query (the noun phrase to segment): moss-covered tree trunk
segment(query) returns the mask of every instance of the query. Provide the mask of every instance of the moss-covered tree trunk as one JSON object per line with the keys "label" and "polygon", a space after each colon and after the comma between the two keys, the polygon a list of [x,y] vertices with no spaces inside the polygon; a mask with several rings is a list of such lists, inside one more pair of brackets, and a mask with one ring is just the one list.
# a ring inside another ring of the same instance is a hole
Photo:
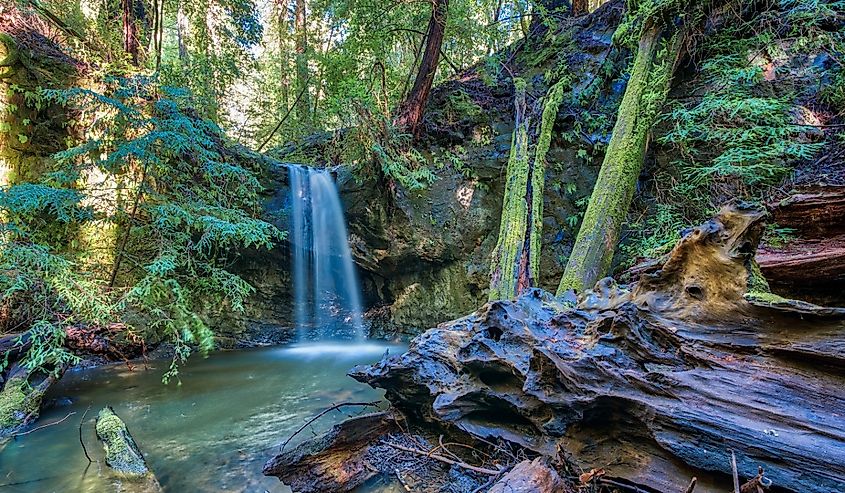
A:
{"label": "moss-covered tree trunk", "polygon": [[552,133],[558,109],[564,93],[565,83],[561,82],[553,86],[545,99],[538,138],[532,162],[530,146],[530,117],[527,113],[525,95],[525,80],[515,78],[515,126],[507,169],[506,187],[504,197],[498,241],[492,257],[491,276],[489,299],[493,300],[514,298],[527,288],[537,284],[541,246],[543,207],[543,193],[545,181],[545,158],[550,146]]}
{"label": "moss-covered tree trunk", "polygon": [[683,36],[677,32],[667,37],[661,27],[654,26],[644,30],[640,38],[637,53],[605,157],[572,251],[558,289],[558,295],[569,289],[580,291],[590,288],[608,272],[635,189],[638,177],[641,171],[649,137],[649,131],[654,122],[657,110],[664,101],[670,84],[674,66],[680,50]]}

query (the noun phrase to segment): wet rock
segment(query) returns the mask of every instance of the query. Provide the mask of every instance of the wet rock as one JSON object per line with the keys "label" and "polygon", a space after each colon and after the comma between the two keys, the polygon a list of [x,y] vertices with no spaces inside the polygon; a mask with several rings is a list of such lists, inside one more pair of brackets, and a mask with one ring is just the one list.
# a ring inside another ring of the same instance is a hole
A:
{"label": "wet rock", "polygon": [[495,483],[488,493],[540,493],[561,492],[565,491],[564,482],[556,472],[548,466],[542,458],[538,458],[533,461],[526,460],[519,463],[500,480]]}
{"label": "wet rock", "polygon": [[731,208],[687,234],[664,261],[644,270],[638,283],[626,290],[604,280],[574,308],[542,290],[530,290],[516,300],[489,303],[473,314],[432,329],[412,341],[407,352],[352,371],[353,378],[385,390],[387,399],[408,418],[454,427],[482,439],[500,438],[556,460],[561,449],[582,468],[606,467],[608,476],[663,491],[684,491],[692,475],[698,477],[699,491],[719,490],[730,484],[730,451],[735,451],[741,478],[754,477],[760,465],[778,488],[806,493],[826,493],[845,489],[845,400],[838,397],[845,382],[841,369],[845,366],[845,312],[803,304],[766,303],[746,297],[753,278],[753,255],[763,229],[763,213],[750,208]]}

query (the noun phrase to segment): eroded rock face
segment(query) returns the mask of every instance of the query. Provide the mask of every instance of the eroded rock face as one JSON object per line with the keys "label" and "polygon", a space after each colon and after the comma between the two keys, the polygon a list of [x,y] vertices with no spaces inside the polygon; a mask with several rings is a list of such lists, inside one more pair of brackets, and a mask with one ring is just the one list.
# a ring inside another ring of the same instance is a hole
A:
{"label": "eroded rock face", "polygon": [[747,300],[745,293],[751,279],[753,254],[760,234],[762,214],[752,210],[730,209],[688,234],[663,263],[648,270],[630,292],[604,280],[572,308],[542,290],[531,290],[516,300],[489,303],[471,315],[430,330],[411,342],[408,352],[352,371],[352,377],[385,390],[388,399],[402,412],[419,419],[449,424],[480,438],[503,438],[546,456],[557,458],[559,448],[582,468],[605,467],[608,475],[664,491],[684,491],[692,475],[700,478],[696,491],[723,491],[730,482],[730,449],[735,451],[742,481],[755,476],[760,465],[777,487],[796,492],[826,493],[845,490],[845,401],[840,390],[845,383],[841,369],[845,366],[845,311]]}

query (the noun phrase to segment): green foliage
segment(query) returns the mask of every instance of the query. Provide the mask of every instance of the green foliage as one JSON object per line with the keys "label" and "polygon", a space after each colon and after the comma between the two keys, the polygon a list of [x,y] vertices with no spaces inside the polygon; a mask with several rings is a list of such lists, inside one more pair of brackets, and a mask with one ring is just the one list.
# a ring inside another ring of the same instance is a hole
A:
{"label": "green foliage", "polygon": [[398,183],[407,190],[417,190],[425,188],[437,179],[432,170],[434,164],[413,147],[411,136],[400,132],[394,127],[390,118],[358,103],[356,106],[362,123],[346,132],[342,146],[343,152],[341,157],[344,163],[352,164],[359,178],[378,178],[382,176]]}
{"label": "green foliage", "polygon": [[784,89],[775,92],[764,76],[765,65],[754,61],[753,54],[772,42],[768,35],[762,35],[740,42],[735,39],[736,33],[729,31],[714,38],[709,44],[711,54],[703,63],[700,72],[702,82],[708,89],[705,95],[693,104],[677,104],[663,117],[674,126],[660,141],[677,148],[683,157],[675,163],[680,166],[689,181],[699,183],[718,177],[736,177],[750,185],[776,183],[789,173],[791,163],[812,157],[821,147],[821,143],[808,141],[804,135],[808,128],[795,123],[796,113],[802,109],[795,104],[798,97],[794,90]]}
{"label": "green foliage", "polygon": [[[825,146],[836,138],[836,132],[812,127],[816,113],[825,114],[824,106],[829,105],[834,113],[841,111],[842,73],[837,62],[828,71],[819,53],[837,54],[845,51],[843,28],[837,22],[845,2],[837,0],[782,0],[747,10],[742,23],[728,21],[720,31],[699,39],[692,54],[698,66],[695,95],[677,101],[665,110],[660,124],[664,131],[657,139],[671,160],[655,169],[652,189],[656,205],[645,213],[651,217],[633,222],[624,253],[629,262],[639,257],[653,257],[664,252],[683,227],[705,221],[722,203],[734,199],[765,202],[772,188],[789,177],[796,165],[809,162]],[[789,232],[769,228],[765,239],[772,244],[783,244],[789,240]]]}
{"label": "green foliage", "polygon": [[445,108],[444,109],[445,123],[454,124],[466,120],[473,121],[483,114],[483,109],[476,103],[472,99],[464,90],[458,90],[447,95]]}
{"label": "green foliage", "polygon": [[[213,334],[200,317],[204,311],[225,305],[239,311],[252,287],[226,269],[226,257],[241,247],[268,247],[283,235],[271,225],[257,218],[259,184],[246,156],[235,156],[225,151],[225,138],[216,124],[198,117],[186,109],[191,100],[187,92],[160,86],[148,79],[112,80],[107,94],[81,89],[44,91],[45,100],[69,106],[82,113],[100,115],[89,128],[91,137],[56,155],[56,170],[44,175],[41,182],[16,185],[0,191],[0,208],[9,220],[2,249],[2,269],[10,274],[1,285],[5,299],[18,291],[45,301],[49,307],[33,315],[33,327],[43,331],[44,347],[61,348],[62,331],[69,323],[102,324],[128,317],[142,322],[148,337],[166,337],[177,345],[174,365],[164,379],[176,375],[176,365],[195,347],[204,352],[213,347]],[[85,265],[83,257],[52,237],[45,237],[40,231],[54,224],[114,231],[112,265]],[[61,360],[61,355],[39,356],[40,351],[26,355],[31,365],[42,366]]]}

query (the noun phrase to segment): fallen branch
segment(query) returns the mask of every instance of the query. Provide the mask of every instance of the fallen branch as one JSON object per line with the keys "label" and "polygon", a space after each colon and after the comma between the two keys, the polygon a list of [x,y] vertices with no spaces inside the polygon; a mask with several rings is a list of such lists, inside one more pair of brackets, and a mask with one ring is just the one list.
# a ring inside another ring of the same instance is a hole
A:
{"label": "fallen branch", "polygon": [[91,405],[89,404],[84,413],[80,421],[78,428],[79,440],[83,450],[84,454],[90,465],[94,461],[90,457],[83,439],[83,431],[82,429],[85,418],[90,410]]}
{"label": "fallen branch", "polygon": [[693,477],[689,485],[685,491],[685,493],[693,493],[696,486],[697,481],[697,477]]}
{"label": "fallen branch", "polygon": [[297,105],[301,99],[308,88],[308,84],[310,80],[310,76],[305,82],[302,89],[297,96],[293,104],[288,108],[286,112],[282,118],[270,133],[255,151],[260,153],[263,149],[269,142],[289,116]]}
{"label": "fallen branch", "polygon": [[411,488],[402,477],[400,472],[398,468],[394,470],[395,474],[398,480],[403,487],[404,487],[405,491],[410,492]]}
{"label": "fallen branch", "polygon": [[342,403],[336,404],[324,410],[309,420],[298,429],[281,444],[280,451],[283,451],[287,444],[296,436],[318,419],[332,411],[337,410],[343,407],[352,406],[377,407],[382,401],[373,401],[371,402],[360,402]]}
{"label": "fallen branch", "polygon": [[432,459],[448,464],[452,465],[481,474],[492,476],[498,476],[503,471],[500,469],[495,470],[471,465],[464,462],[455,460],[439,455],[416,449],[411,448],[396,444],[387,441],[383,441],[384,444],[396,449]]}
{"label": "fallen branch", "polygon": [[66,420],[71,416],[75,414],[75,412],[70,412],[63,418],[57,421],[39,426],[30,430],[12,435],[12,438],[18,438],[16,437],[27,435],[34,432],[47,427],[59,424]]}
{"label": "fallen branch", "polygon": [[740,489],[736,459],[735,454],[732,450],[731,452],[731,462],[733,481],[734,489],[734,493],[740,493]]}

